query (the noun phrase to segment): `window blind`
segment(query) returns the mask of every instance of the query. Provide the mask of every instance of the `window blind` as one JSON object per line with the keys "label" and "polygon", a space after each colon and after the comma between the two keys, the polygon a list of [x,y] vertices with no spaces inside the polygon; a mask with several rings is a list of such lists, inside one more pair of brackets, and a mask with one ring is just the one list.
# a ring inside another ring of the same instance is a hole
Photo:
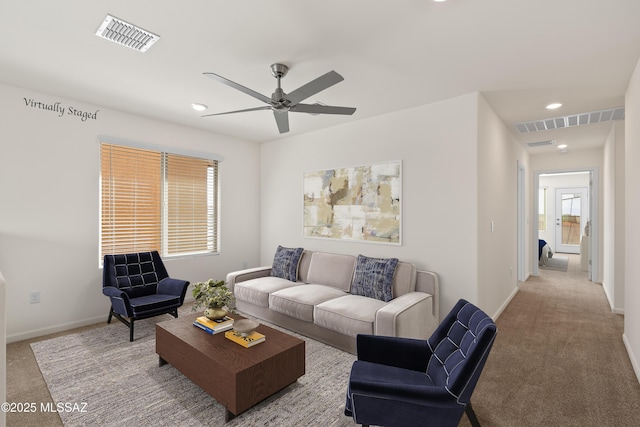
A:
{"label": "window blind", "polygon": [[101,143],[101,231],[100,260],[107,254],[157,250],[164,256],[217,252],[217,161],[111,144]]}
{"label": "window blind", "polygon": [[165,159],[165,168],[167,192],[166,216],[167,222],[167,230],[166,253],[170,255],[192,253],[210,252],[214,249],[216,239],[215,220],[217,216],[216,207],[216,192],[209,189],[215,189],[213,177],[217,175],[217,162],[210,160],[170,154],[166,154]]}

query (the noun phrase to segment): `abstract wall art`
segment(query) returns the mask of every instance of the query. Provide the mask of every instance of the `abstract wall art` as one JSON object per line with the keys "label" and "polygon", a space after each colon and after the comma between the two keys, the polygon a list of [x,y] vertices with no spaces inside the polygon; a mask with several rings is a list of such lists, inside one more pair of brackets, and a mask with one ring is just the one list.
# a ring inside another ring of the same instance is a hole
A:
{"label": "abstract wall art", "polygon": [[304,212],[303,225],[305,237],[347,240],[353,241],[401,244],[401,217],[402,173],[401,160],[383,163],[331,169],[305,173],[303,185],[304,199]]}

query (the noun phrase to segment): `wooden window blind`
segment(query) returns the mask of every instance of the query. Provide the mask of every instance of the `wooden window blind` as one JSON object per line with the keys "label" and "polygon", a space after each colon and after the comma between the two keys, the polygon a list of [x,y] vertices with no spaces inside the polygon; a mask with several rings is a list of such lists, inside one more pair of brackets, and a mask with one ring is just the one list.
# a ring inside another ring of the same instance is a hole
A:
{"label": "wooden window blind", "polygon": [[217,200],[213,176],[217,176],[217,162],[205,159],[200,159],[178,155],[168,154],[165,157],[165,167],[167,194],[166,214],[167,228],[166,253],[170,255],[179,254],[209,252],[213,251],[217,237],[215,227],[215,219],[217,215],[215,199]]}
{"label": "wooden window blind", "polygon": [[101,245],[100,262],[106,254],[159,250],[162,256],[173,256],[217,252],[217,179],[218,169],[217,161],[111,144],[101,143]]}

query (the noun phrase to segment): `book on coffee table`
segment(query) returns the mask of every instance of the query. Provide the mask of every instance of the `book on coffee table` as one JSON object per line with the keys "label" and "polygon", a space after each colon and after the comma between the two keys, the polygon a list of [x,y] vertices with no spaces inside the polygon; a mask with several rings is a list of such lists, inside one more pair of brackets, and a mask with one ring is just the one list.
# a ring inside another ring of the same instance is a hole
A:
{"label": "book on coffee table", "polygon": [[216,320],[212,320],[204,316],[199,316],[201,317],[197,317],[193,324],[203,330],[210,334],[214,334],[220,332],[226,331],[232,328],[234,323],[234,319],[226,315],[224,318]]}
{"label": "book on coffee table", "polygon": [[223,319],[212,320],[204,316],[200,316],[196,318],[196,322],[197,322],[213,330],[218,330],[226,327],[229,325],[233,325],[234,319],[226,315]]}
{"label": "book on coffee table", "polygon": [[246,335],[230,330],[225,332],[225,337],[238,344],[248,348],[265,341],[266,340],[266,336],[262,334],[255,331],[251,332],[250,334]]}
{"label": "book on coffee table", "polygon": [[212,329],[199,322],[197,320],[193,322],[193,325],[212,335],[218,333],[226,331],[228,331],[233,328],[233,324],[227,324],[223,326],[216,329]]}

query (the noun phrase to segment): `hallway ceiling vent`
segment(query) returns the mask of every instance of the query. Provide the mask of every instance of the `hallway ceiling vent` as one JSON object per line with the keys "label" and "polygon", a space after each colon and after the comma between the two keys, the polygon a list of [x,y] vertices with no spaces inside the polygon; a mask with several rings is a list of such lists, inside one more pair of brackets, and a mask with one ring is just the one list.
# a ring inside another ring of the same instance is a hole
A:
{"label": "hallway ceiling vent", "polygon": [[532,148],[546,146],[552,145],[556,145],[556,140],[549,140],[545,141],[533,142],[527,143],[528,147]]}
{"label": "hallway ceiling vent", "polygon": [[140,52],[146,52],[154,43],[158,41],[160,37],[141,28],[112,16],[108,14],[95,34],[100,37],[130,48]]}
{"label": "hallway ceiling vent", "polygon": [[520,134],[556,129],[585,125],[616,120],[625,120],[625,107],[619,107],[617,108],[609,109],[592,112],[582,113],[546,119],[522,122],[513,125]]}

